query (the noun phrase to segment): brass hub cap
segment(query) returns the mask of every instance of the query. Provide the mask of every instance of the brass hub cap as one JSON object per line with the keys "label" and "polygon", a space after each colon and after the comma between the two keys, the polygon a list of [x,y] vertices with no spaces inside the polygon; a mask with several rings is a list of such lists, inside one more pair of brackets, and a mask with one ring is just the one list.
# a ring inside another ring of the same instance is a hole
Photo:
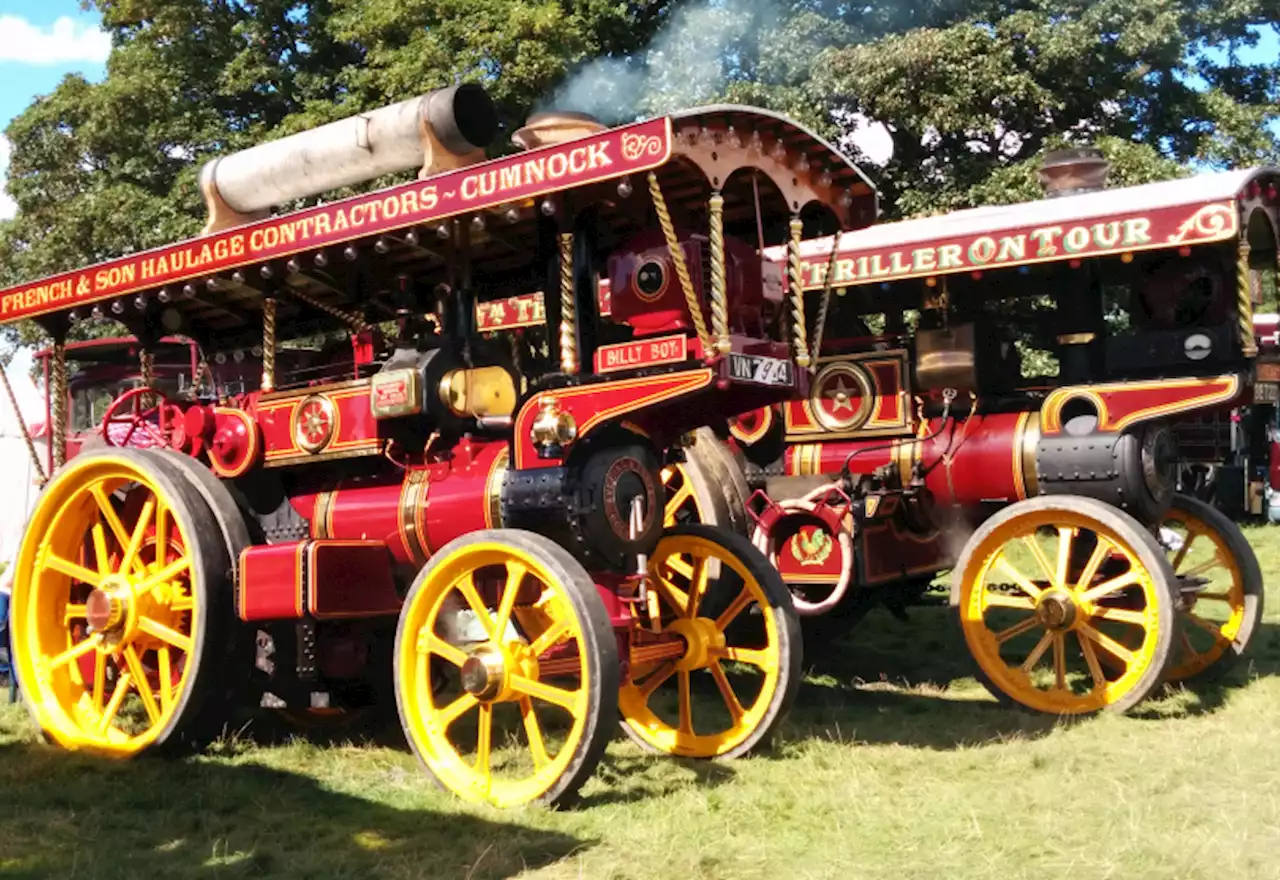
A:
{"label": "brass hub cap", "polygon": [[1035,613],[1038,620],[1048,630],[1059,631],[1071,628],[1076,618],[1076,605],[1070,595],[1063,591],[1057,590],[1049,590],[1042,594],[1036,606]]}
{"label": "brass hub cap", "polygon": [[114,578],[106,578],[101,587],[92,590],[85,602],[85,617],[93,632],[118,633],[127,621],[131,591],[126,583]]}
{"label": "brass hub cap", "polygon": [[506,677],[505,665],[501,652],[489,646],[481,646],[471,653],[461,668],[460,676],[462,685],[465,691],[481,701],[493,701],[503,690]]}

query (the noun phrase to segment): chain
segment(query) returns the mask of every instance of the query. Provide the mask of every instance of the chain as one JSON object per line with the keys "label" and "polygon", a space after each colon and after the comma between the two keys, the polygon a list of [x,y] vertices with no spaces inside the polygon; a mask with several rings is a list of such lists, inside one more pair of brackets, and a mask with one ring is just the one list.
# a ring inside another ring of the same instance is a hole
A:
{"label": "chain", "polygon": [[713,351],[703,315],[672,221],[656,175],[651,171],[648,175],[648,183],[656,214],[668,248],[669,253],[689,309],[697,336],[705,352]]}
{"label": "chain", "polygon": [[833,287],[835,263],[840,233],[836,232],[833,236],[824,282],[823,297],[821,301],[813,343],[813,354],[815,358],[820,357],[822,344]]}
{"label": "chain", "polygon": [[53,445],[53,459],[55,468],[61,467],[65,462],[65,442],[67,391],[67,378],[65,344],[59,341],[54,343],[51,382],[51,394],[53,395],[51,437]]}

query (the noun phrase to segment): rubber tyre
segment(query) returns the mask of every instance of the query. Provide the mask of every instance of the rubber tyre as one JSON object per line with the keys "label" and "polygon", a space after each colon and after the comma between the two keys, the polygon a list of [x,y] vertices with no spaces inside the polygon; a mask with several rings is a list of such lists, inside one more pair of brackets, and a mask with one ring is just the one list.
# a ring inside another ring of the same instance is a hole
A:
{"label": "rubber tyre", "polygon": [[481,543],[503,543],[528,556],[535,557],[551,573],[571,608],[578,627],[580,648],[587,656],[587,669],[596,671],[583,685],[588,691],[584,730],[564,771],[549,788],[530,802],[550,806],[566,806],[576,801],[580,787],[592,776],[614,731],[607,719],[616,718],[620,670],[617,638],[593,579],[570,553],[540,534],[515,529],[485,529],[453,539],[438,550],[418,574],[406,598],[396,632],[393,670],[397,708],[404,737],[436,787],[473,800],[473,793],[453,790],[434,770],[415,736],[404,691],[413,684],[412,671],[404,669],[405,656],[413,656],[418,633],[406,631],[410,613],[433,575],[459,553]]}
{"label": "rubber tyre", "polygon": [[[728,554],[734,555],[757,582],[770,603],[768,611],[773,617],[779,640],[779,678],[773,694],[760,722],[742,742],[716,755],[690,754],[680,753],[682,757],[705,759],[710,758],[734,759],[769,745],[794,704],[802,679],[803,650],[799,616],[795,612],[791,594],[777,571],[746,537],[722,529],[703,525],[688,524],[667,529],[659,543],[661,549],[663,541],[673,536],[690,535],[717,544]],[[651,754],[668,754],[638,734],[625,717],[620,721],[623,732],[644,751]],[[661,556],[656,551],[653,560]]]}
{"label": "rubber tyre", "polygon": [[[150,480],[164,496],[171,515],[187,542],[186,550],[191,559],[190,584],[197,624],[191,634],[191,649],[186,658],[192,670],[167,722],[142,750],[157,753],[188,751],[208,744],[219,735],[227,717],[225,700],[229,677],[248,672],[227,667],[224,651],[233,617],[233,587],[228,578],[230,563],[216,518],[181,468],[158,451],[108,447],[89,451],[76,456],[53,475],[38,499],[14,565],[31,566],[39,541],[34,532],[45,504],[68,482],[78,480],[84,470],[103,460],[122,462]],[[47,728],[42,717],[41,695],[35,687],[20,687],[24,702],[45,737],[67,749],[80,749],[113,757],[126,757],[139,752],[122,753],[72,741]],[[21,587],[15,574],[15,624],[12,637],[14,645],[22,644],[26,621],[17,621],[26,600],[17,598]],[[27,676],[19,677],[20,686]]]}
{"label": "rubber tyre", "polygon": [[975,558],[977,549],[998,529],[1021,517],[1058,511],[1091,519],[1121,537],[1154,580],[1160,625],[1157,630],[1152,661],[1136,683],[1119,698],[1099,710],[1072,713],[1079,715],[1097,714],[1101,711],[1122,714],[1139,704],[1160,686],[1173,656],[1175,601],[1174,576],[1164,550],[1153,535],[1129,514],[1103,502],[1082,496],[1060,495],[1031,498],[1005,507],[988,519],[969,537],[953,570],[950,600],[952,615],[968,647],[974,675],[992,695],[1004,705],[1039,712],[1005,691],[983,668],[970,644],[962,622],[965,575],[983,561]]}

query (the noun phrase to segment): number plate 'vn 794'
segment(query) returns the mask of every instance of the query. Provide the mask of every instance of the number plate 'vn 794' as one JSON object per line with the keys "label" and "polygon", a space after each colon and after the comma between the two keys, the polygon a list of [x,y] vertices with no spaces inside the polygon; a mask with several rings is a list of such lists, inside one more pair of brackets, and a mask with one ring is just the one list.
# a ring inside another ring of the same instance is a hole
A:
{"label": "number plate 'vn 794'", "polygon": [[792,361],[788,360],[736,353],[729,353],[729,371],[731,380],[771,386],[790,386],[794,384]]}

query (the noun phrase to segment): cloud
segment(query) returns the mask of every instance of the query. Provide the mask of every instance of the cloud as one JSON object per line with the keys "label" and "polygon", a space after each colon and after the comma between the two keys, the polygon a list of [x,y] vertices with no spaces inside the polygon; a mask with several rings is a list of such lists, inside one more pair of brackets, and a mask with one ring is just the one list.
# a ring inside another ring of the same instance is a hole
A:
{"label": "cloud", "polygon": [[11,144],[4,136],[0,134],[0,220],[8,219],[16,215],[17,205],[6,193],[4,184],[6,180],[11,151]]}
{"label": "cloud", "polygon": [[90,24],[65,16],[59,18],[49,27],[40,27],[19,16],[3,13],[0,17],[0,62],[14,62],[37,65],[46,65],[85,62],[101,63],[107,59],[111,49],[111,39],[109,34]]}

